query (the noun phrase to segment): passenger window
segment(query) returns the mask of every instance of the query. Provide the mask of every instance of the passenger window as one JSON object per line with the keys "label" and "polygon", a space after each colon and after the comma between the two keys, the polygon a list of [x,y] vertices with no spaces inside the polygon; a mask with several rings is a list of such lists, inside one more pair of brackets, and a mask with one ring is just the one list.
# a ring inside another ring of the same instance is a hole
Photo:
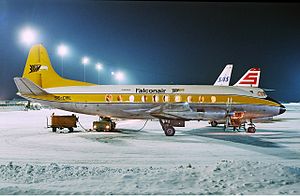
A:
{"label": "passenger window", "polygon": [[199,102],[202,103],[203,103],[205,99],[204,100],[204,96],[199,96]]}
{"label": "passenger window", "polygon": [[105,99],[107,103],[108,102],[111,102],[113,97],[111,96],[113,95],[106,95]]}
{"label": "passenger window", "polygon": [[168,95],[164,95],[166,96],[163,96],[163,102],[169,102],[170,101],[170,97]]}
{"label": "passenger window", "polygon": [[211,96],[211,102],[214,103],[216,102],[216,96]]}
{"label": "passenger window", "polygon": [[159,96],[157,95],[153,95],[153,102],[159,102]]}
{"label": "passenger window", "polygon": [[188,103],[192,102],[192,96],[188,96],[187,98],[187,102],[190,102]]}
{"label": "passenger window", "polygon": [[134,102],[134,95],[131,95],[129,98],[130,103],[131,102]]}
{"label": "passenger window", "polygon": [[180,95],[176,95],[175,98],[175,102],[181,102],[181,96]]}
{"label": "passenger window", "polygon": [[123,100],[121,95],[118,95],[117,98],[118,101],[121,102],[123,101],[121,100]]}
{"label": "passenger window", "polygon": [[147,97],[148,96],[144,95],[141,97],[142,102],[146,102],[147,101]]}

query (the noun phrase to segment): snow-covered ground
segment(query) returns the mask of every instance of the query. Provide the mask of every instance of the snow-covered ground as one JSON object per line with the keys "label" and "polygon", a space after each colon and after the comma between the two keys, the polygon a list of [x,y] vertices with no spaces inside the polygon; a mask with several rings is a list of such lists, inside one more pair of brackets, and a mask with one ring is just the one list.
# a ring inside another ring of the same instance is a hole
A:
{"label": "snow-covered ground", "polygon": [[[300,104],[287,104],[287,112],[277,117],[270,123],[256,123],[257,131],[254,135],[241,132],[223,132],[221,127],[214,128],[209,126],[207,122],[188,122],[185,128],[178,128],[175,137],[165,137],[158,121],[149,121],[141,132],[145,121],[141,120],[123,120],[117,122],[118,132],[110,133],[104,133],[86,132],[79,128],[73,133],[68,134],[63,131],[59,133],[53,133],[50,129],[46,129],[46,117],[52,114],[70,114],[70,113],[58,110],[20,111],[0,112],[0,194],[300,194],[300,127]],[[91,127],[92,121],[98,117],[77,114],[82,125],[87,128]]]}

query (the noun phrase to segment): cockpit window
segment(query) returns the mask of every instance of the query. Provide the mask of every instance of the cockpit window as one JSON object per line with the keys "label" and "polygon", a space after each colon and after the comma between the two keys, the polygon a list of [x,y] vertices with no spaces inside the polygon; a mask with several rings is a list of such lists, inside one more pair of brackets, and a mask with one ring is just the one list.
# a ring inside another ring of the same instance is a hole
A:
{"label": "cockpit window", "polygon": [[259,96],[266,96],[265,92],[263,91],[258,91],[257,94]]}

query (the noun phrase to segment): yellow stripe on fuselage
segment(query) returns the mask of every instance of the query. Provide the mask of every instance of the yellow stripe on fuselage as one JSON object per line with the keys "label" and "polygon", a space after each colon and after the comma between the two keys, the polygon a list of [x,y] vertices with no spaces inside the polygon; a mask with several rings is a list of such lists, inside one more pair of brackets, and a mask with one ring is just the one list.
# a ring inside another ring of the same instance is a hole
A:
{"label": "yellow stripe on fuselage", "polygon": [[[41,95],[39,96],[29,95],[26,97],[47,101],[57,102],[64,103],[62,102],[73,103],[96,103],[103,104],[108,103],[115,104],[124,103],[146,103],[150,104],[157,103],[180,103],[185,102],[201,104],[228,104],[228,100],[232,98],[232,104],[246,104],[259,105],[276,106],[280,106],[280,104],[269,100],[253,97],[237,95],[207,95],[195,94],[191,95],[185,94],[49,94],[47,95]],[[168,101],[166,101],[166,97],[163,96],[168,96]]]}

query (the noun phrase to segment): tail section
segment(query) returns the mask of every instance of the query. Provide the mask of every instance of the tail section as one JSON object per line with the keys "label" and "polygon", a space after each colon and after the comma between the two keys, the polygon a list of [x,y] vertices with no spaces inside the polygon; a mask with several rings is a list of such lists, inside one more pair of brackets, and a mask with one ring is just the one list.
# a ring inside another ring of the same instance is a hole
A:
{"label": "tail section", "polygon": [[38,44],[33,46],[30,50],[24,70],[23,75],[22,77],[27,79],[31,81],[41,88],[50,88],[68,86],[90,86],[95,84],[93,84],[79,81],[67,79],[60,77],[55,71],[52,66],[46,49],[40,44]]}
{"label": "tail section", "polygon": [[231,77],[231,73],[232,73],[233,66],[232,64],[228,64],[223,70],[217,79],[214,84],[214,86],[229,86],[230,81]]}
{"label": "tail section", "polygon": [[247,71],[244,75],[234,86],[253,87],[257,87],[259,86],[260,76],[260,69],[258,68],[251,68],[251,69]]}

